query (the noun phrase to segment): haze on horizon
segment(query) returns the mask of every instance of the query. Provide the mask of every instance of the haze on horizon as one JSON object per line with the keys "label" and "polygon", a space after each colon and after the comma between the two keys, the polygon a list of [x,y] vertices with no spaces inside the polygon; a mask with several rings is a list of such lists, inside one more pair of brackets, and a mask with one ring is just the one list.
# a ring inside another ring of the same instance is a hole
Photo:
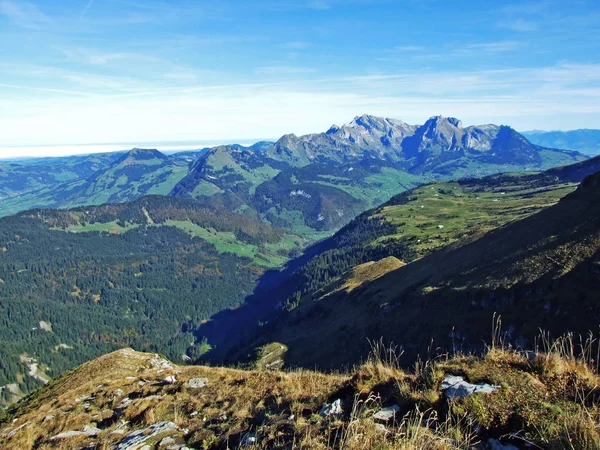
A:
{"label": "haze on horizon", "polygon": [[[260,135],[274,139],[286,133],[302,134],[326,130],[333,123],[342,124],[363,113],[398,118],[415,125],[436,114],[461,118],[466,125],[488,123],[507,124],[518,130],[600,128],[600,6],[594,0],[506,2],[502,1],[452,3],[436,0],[419,1],[365,0],[300,0],[243,2],[167,1],[68,0],[63,2],[0,0],[0,157],[56,155],[59,148],[83,148],[87,144],[175,142],[248,142]],[[36,155],[18,153],[35,147],[39,150]]]}

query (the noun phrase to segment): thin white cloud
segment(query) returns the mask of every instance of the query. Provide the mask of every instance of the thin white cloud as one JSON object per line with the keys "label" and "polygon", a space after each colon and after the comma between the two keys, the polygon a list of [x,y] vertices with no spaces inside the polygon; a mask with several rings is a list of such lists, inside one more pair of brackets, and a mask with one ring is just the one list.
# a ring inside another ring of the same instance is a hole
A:
{"label": "thin white cloud", "polygon": [[85,16],[88,11],[92,6],[94,2],[94,0],[89,0],[88,2],[80,14],[80,19],[81,19]]}
{"label": "thin white cloud", "polygon": [[517,50],[521,45],[519,42],[513,41],[501,41],[497,42],[493,42],[477,43],[469,44],[465,46],[459,50],[475,51],[479,52],[492,53],[504,52]]}
{"label": "thin white cloud", "polygon": [[122,84],[119,96],[113,88],[87,97],[27,95],[26,90],[0,89],[0,146],[118,142],[142,142],[191,140],[212,141],[267,136],[275,137],[290,132],[300,134],[324,130],[331,124],[350,120],[356,114],[364,112],[403,119],[410,123],[421,123],[431,115],[440,114],[459,117],[467,124],[488,123],[508,124],[520,129],[600,127],[600,64],[562,64],[543,68],[480,71],[410,72],[327,78],[310,80],[300,77],[288,82],[243,84],[199,85],[180,88],[137,84],[136,80],[113,79],[114,84]]}
{"label": "thin white cloud", "polygon": [[404,46],[399,46],[395,47],[391,50],[401,52],[418,52],[426,50],[424,46],[412,45],[406,45]]}
{"label": "thin white cloud", "polygon": [[499,24],[500,27],[508,29],[519,32],[531,32],[539,30],[539,23],[535,21],[518,18],[520,19],[508,20],[504,21]]}
{"label": "thin white cloud", "polygon": [[8,0],[0,1],[0,13],[8,18],[11,22],[20,27],[28,29],[39,29],[45,25],[51,23],[50,18],[41,12],[34,4],[27,2],[17,2]]}

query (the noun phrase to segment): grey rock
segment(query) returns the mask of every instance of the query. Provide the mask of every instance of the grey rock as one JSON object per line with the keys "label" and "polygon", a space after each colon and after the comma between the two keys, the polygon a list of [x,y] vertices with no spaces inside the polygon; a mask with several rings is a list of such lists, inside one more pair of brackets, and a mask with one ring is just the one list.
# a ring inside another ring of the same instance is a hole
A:
{"label": "grey rock", "polygon": [[100,434],[101,430],[95,427],[86,425],[80,430],[89,436],[96,436]]}
{"label": "grey rock", "polygon": [[208,382],[208,378],[193,378],[188,381],[187,386],[188,388],[193,389],[201,388],[205,387]]}
{"label": "grey rock", "polygon": [[489,394],[500,388],[499,386],[494,386],[486,383],[472,384],[465,381],[463,377],[450,375],[445,378],[441,384],[441,388],[444,392],[447,398],[463,398],[478,393],[484,393]]}
{"label": "grey rock", "polygon": [[322,408],[320,412],[321,417],[326,417],[332,415],[339,415],[343,413],[343,411],[341,399],[338,399],[329,404],[325,404]]}
{"label": "grey rock", "polygon": [[84,436],[87,434],[81,431],[74,431],[72,430],[70,431],[63,432],[51,437],[49,440],[54,441],[71,438],[74,437]]}
{"label": "grey rock", "polygon": [[129,397],[126,397],[122,399],[116,407],[115,409],[118,410],[123,410],[129,407],[133,402]]}
{"label": "grey rock", "polygon": [[73,430],[60,433],[54,436],[49,439],[50,441],[54,441],[76,437],[85,436],[90,437],[99,435],[101,431],[98,428],[90,426],[85,426],[79,431],[75,431]]}
{"label": "grey rock", "polygon": [[126,436],[119,444],[116,448],[116,450],[137,450],[141,449],[144,443],[163,434],[175,432],[177,429],[177,425],[172,422],[167,422],[165,421],[156,423],[147,428],[133,432]]}
{"label": "grey rock", "polygon": [[175,444],[177,442],[171,437],[166,437],[162,439],[159,444],[159,447],[167,447]]}
{"label": "grey rock", "polygon": [[383,408],[379,411],[373,415],[373,418],[380,421],[387,422],[394,419],[395,415],[400,412],[400,407],[397,405],[394,405]]}

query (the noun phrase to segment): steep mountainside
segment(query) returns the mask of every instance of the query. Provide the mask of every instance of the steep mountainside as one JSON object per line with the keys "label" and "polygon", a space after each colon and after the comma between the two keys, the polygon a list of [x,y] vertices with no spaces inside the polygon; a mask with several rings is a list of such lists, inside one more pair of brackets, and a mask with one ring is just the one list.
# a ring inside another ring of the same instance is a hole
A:
{"label": "steep mountainside", "polygon": [[561,148],[575,150],[588,155],[595,156],[600,154],[600,130],[590,129],[578,129],[580,130],[562,131],[531,131],[521,133],[525,136],[532,142],[538,145],[555,148]]}
{"label": "steep mountainside", "polygon": [[[390,271],[349,291],[337,289],[338,282],[298,300],[297,304],[276,321],[271,329],[265,328],[266,339],[283,343],[288,349],[286,360],[290,363],[311,366],[333,367],[352,362],[369,351],[367,339],[396,343],[404,347],[406,357],[413,357],[419,352],[423,355],[434,336],[434,346],[442,351],[457,349],[465,351],[477,350],[488,334],[493,313],[501,314],[507,334],[506,339],[513,344],[531,346],[540,328],[558,334],[567,329],[584,335],[590,330],[596,330],[600,317],[598,298],[600,286],[600,173],[585,179],[577,190],[569,194],[556,204],[522,219],[513,221],[482,236],[477,232],[399,268]],[[439,222],[446,225],[457,219],[450,216]],[[402,209],[415,208],[409,202]]]}
{"label": "steep mountainside", "polygon": [[[555,204],[563,197],[571,193],[584,177],[596,171],[598,162],[597,158],[581,163],[552,170],[538,174],[506,174],[477,179],[433,183],[416,188],[394,197],[380,207],[363,213],[333,236],[309,248],[304,255],[290,262],[283,274],[281,283],[272,287],[268,294],[234,313],[219,314],[208,324],[198,330],[199,338],[205,337],[218,346],[208,356],[220,362],[226,356],[229,346],[234,346],[240,340],[252,340],[251,324],[257,321],[266,322],[277,306],[285,311],[291,311],[304,301],[308,301],[331,282],[339,284],[339,277],[356,266],[391,256],[408,263],[454,243],[467,242],[508,223],[523,219]],[[225,336],[219,331],[226,328],[235,330]],[[241,355],[233,352],[232,361]]]}
{"label": "steep mountainside", "polygon": [[282,265],[288,258],[289,253],[303,245],[302,238],[232,212],[207,207],[192,201],[156,196],[142,198],[133,203],[113,204],[64,210],[33,210],[0,220],[0,379],[2,401],[7,402],[65,370],[108,351],[124,346],[163,352],[175,360],[197,356],[208,347],[194,338],[194,330],[205,320],[222,310],[239,306],[254,289],[258,278],[270,268]]}

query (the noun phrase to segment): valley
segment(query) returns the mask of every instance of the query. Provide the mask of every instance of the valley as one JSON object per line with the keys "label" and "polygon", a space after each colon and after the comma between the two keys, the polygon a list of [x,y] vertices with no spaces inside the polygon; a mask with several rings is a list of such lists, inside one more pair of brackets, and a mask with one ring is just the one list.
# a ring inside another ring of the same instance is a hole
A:
{"label": "valley", "polygon": [[[3,198],[0,233],[0,399],[8,418],[30,414],[37,395],[55,396],[56,385],[70,390],[91,358],[107,376],[136,361],[147,361],[125,377],[146,371],[157,357],[124,349],[164,354],[167,358],[141,381],[174,370],[177,379],[182,372],[252,381],[273,375],[286,380],[291,372],[321,383],[311,391],[323,403],[371,370],[386,371],[412,386],[385,401],[410,402],[404,413],[419,418],[415,405],[442,411],[441,403],[424,397],[444,398],[442,374],[463,371],[471,381],[480,381],[471,370],[498,371],[503,363],[482,344],[489,336],[492,317],[502,317],[503,358],[521,358],[512,349],[531,348],[540,328],[557,337],[565,328],[583,334],[600,319],[593,297],[600,287],[597,277],[598,222],[596,203],[600,159],[534,145],[508,127],[463,127],[458,119],[435,117],[422,126],[362,115],[349,124],[309,136],[284,136],[277,143],[262,142],[250,147],[231,145],[167,156],[155,150],[137,149],[111,156],[75,157],[64,162],[79,169],[62,179],[40,177],[40,171],[57,169],[42,161],[10,167],[25,174],[33,167],[46,186],[27,184]],[[152,426],[158,416],[175,423],[178,419],[155,407],[152,398],[170,396],[189,411],[193,396],[153,387],[147,392],[130,394],[149,398],[127,413],[137,423]],[[100,415],[52,428],[59,435],[68,428],[93,429],[95,434],[70,430],[82,442],[99,436],[115,443],[111,421],[107,403],[99,406]],[[433,361],[450,354],[459,355],[437,366],[439,373],[424,386],[418,373],[404,375],[403,369],[426,356]],[[293,424],[310,433],[290,436],[325,443],[313,403],[309,420]],[[264,414],[282,414],[281,408],[265,410],[222,423],[224,428],[246,428]],[[507,378],[492,371],[483,379],[520,384],[521,368]],[[374,348],[397,349],[393,362],[373,359]],[[40,427],[35,442],[54,447],[54,437],[44,435]],[[216,428],[204,436],[218,444],[226,429]],[[187,366],[187,364],[236,365],[244,370]],[[8,442],[20,432],[8,428],[0,438]],[[213,393],[221,398],[240,394],[238,389]],[[499,431],[490,425],[484,437],[495,440]],[[338,424],[348,434],[354,419]],[[337,376],[305,370],[341,371]],[[33,207],[12,215],[21,205]],[[357,386],[355,396],[369,393]],[[158,377],[149,386],[163,386]],[[302,396],[288,400],[303,403]]]}
{"label": "valley", "polygon": [[[0,386],[17,385],[20,392],[26,392],[38,386],[41,380],[32,373],[21,355],[29,354],[45,367],[47,376],[54,377],[65,370],[108,351],[130,345],[148,350],[156,348],[178,361],[197,356],[208,348],[205,341],[195,341],[194,330],[217,312],[242,305],[245,297],[254,290],[258,278],[271,268],[282,266],[291,253],[300,251],[306,244],[304,238],[228,211],[205,207],[193,201],[149,195],[134,202],[64,210],[36,210],[0,219],[0,311],[0,355]],[[3,389],[1,393],[4,402],[14,401],[14,393]]]}

